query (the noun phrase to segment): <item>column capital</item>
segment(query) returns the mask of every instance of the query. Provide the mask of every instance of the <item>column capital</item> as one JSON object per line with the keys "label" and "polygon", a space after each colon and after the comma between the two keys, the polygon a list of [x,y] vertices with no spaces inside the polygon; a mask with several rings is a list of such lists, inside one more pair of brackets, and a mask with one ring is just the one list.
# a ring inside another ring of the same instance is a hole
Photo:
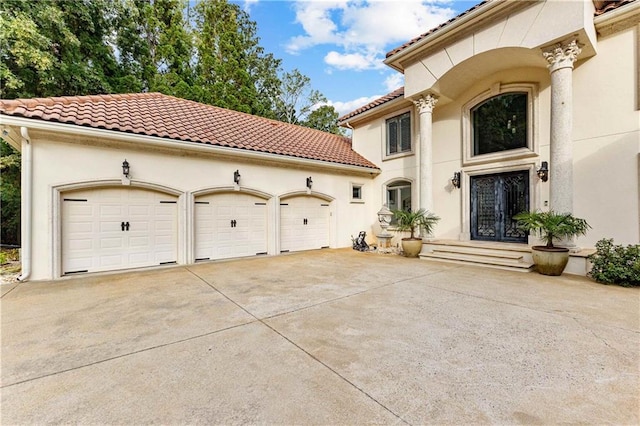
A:
{"label": "column capital", "polygon": [[432,112],[438,100],[436,97],[431,94],[427,94],[427,95],[413,101],[418,109],[419,114],[428,113]]}
{"label": "column capital", "polygon": [[548,66],[550,73],[562,68],[573,68],[573,65],[581,51],[576,40],[573,40],[567,43],[559,43],[543,51],[543,55],[549,64]]}

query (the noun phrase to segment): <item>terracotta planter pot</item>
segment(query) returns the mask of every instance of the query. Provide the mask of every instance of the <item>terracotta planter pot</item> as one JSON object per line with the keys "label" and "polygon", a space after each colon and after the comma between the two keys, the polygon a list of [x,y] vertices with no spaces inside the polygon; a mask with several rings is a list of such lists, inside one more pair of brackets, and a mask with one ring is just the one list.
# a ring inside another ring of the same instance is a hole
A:
{"label": "terracotta planter pot", "polygon": [[418,257],[421,251],[422,247],[422,238],[416,238],[412,239],[410,238],[403,238],[402,241],[403,252],[405,257]]}
{"label": "terracotta planter pot", "polygon": [[560,276],[564,270],[568,262],[569,256],[569,249],[557,247],[550,248],[545,246],[532,246],[532,257],[537,270],[540,274],[554,276]]}

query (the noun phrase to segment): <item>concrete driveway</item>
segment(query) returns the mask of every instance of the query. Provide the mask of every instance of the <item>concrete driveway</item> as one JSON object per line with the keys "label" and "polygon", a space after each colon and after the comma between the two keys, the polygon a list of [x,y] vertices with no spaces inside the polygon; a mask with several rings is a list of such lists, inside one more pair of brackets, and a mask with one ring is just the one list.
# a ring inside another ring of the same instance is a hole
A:
{"label": "concrete driveway", "polygon": [[346,250],[323,250],[303,253],[62,280],[2,286],[1,423],[161,424],[457,424],[482,423],[505,424],[581,423],[638,424],[640,392],[640,290],[600,285],[584,278],[558,277],[483,269]]}

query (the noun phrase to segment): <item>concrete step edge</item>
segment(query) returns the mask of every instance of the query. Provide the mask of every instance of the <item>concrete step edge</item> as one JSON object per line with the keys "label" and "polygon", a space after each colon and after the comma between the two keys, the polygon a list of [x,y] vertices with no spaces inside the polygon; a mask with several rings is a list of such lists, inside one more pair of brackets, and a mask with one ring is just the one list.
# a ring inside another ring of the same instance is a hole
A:
{"label": "concrete step edge", "polygon": [[493,258],[486,256],[482,256],[478,257],[470,255],[447,253],[421,253],[420,258],[427,258],[451,260],[455,261],[486,265],[495,265],[507,267],[525,269],[533,267],[533,263],[520,261],[511,261],[499,258]]}
{"label": "concrete step edge", "polygon": [[474,247],[452,246],[438,246],[436,247],[430,247],[434,252],[443,253],[456,253],[483,256],[503,258],[518,260],[523,258],[523,252],[516,252],[505,250],[499,250],[486,248]]}

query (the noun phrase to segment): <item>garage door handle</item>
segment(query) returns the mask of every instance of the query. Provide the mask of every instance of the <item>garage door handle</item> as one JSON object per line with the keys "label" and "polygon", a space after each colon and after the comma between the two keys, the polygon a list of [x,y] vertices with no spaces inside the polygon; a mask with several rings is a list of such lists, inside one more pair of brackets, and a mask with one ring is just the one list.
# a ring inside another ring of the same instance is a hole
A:
{"label": "garage door handle", "polygon": [[125,222],[121,222],[121,230],[124,231],[125,231]]}
{"label": "garage door handle", "polygon": [[126,231],[129,231],[130,224],[128,223],[130,222],[126,222],[125,225]]}

